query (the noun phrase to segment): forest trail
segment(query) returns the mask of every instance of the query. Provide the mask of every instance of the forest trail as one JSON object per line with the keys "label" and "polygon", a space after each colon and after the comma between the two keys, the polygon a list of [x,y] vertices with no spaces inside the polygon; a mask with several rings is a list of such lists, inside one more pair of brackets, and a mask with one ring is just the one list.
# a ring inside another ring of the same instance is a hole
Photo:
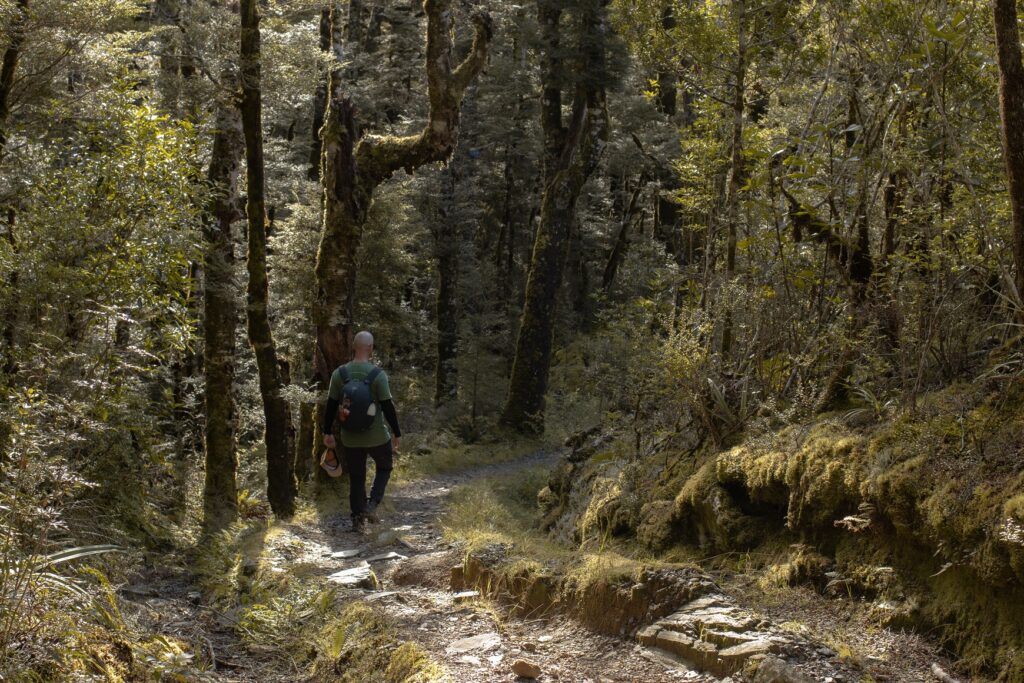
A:
{"label": "forest trail", "polygon": [[[582,683],[750,680],[727,677],[730,652],[764,657],[770,647],[781,670],[757,681],[800,683],[813,681],[850,682],[864,680],[913,681],[930,680],[929,664],[942,660],[928,643],[917,637],[867,629],[860,633],[859,652],[876,648],[899,654],[893,661],[853,662],[822,640],[853,619],[853,605],[809,595],[800,604],[766,605],[747,575],[697,574],[696,580],[708,589],[682,610],[641,631],[637,640],[596,634],[562,614],[536,619],[519,617],[489,601],[450,591],[450,571],[464,559],[457,545],[444,538],[440,519],[451,490],[482,478],[507,476],[556,463],[558,453],[540,452],[513,461],[476,467],[399,484],[391,491],[382,523],[369,526],[365,534],[352,533],[345,510],[320,516],[316,523],[279,523],[262,548],[266,570],[310,579],[310,584],[337,583],[336,609],[361,600],[381,608],[399,628],[398,639],[417,643],[459,683],[518,680],[511,667],[519,659],[539,666],[541,679]],[[162,615],[164,631],[207,644],[217,667],[203,680],[229,682],[256,681],[316,681],[309,673],[271,649],[241,643],[232,631],[234,615],[216,613],[201,606],[196,592],[178,581],[156,589],[134,586],[126,591],[149,602]],[[716,641],[717,650],[697,669],[675,654],[685,654],[693,661],[693,643],[687,644],[689,630],[700,648],[705,638]]]}
{"label": "forest trail", "polygon": [[[540,452],[513,461],[481,466],[400,484],[389,494],[381,524],[369,525],[367,534],[352,533],[346,510],[325,518],[316,526],[284,524],[287,533],[279,534],[268,547],[269,555],[279,558],[281,568],[298,565],[319,567],[316,573],[327,576],[370,564],[380,583],[375,591],[360,587],[339,588],[338,604],[361,599],[378,604],[401,626],[400,638],[418,643],[460,683],[517,680],[510,667],[519,658],[539,664],[543,673],[541,680],[585,681],[713,681],[718,679],[684,672],[631,641],[598,635],[565,618],[522,619],[488,607],[488,602],[460,596],[449,590],[450,569],[463,560],[456,547],[444,539],[439,520],[448,494],[456,487],[481,478],[501,476],[557,462],[558,453]],[[358,550],[357,557],[334,559],[332,554]],[[392,553],[401,557],[376,560]]]}

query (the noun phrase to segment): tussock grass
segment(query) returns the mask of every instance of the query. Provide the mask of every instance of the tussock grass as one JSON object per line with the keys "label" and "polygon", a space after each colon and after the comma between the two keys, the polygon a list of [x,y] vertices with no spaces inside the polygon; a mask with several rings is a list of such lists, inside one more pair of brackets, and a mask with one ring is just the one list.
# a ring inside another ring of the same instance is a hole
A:
{"label": "tussock grass", "polygon": [[315,640],[317,653],[312,672],[315,680],[324,683],[362,683],[366,681],[379,681],[383,683],[423,683],[452,681],[446,671],[415,643],[399,641],[395,624],[379,610],[362,603],[355,603],[346,607],[340,615],[325,626]]}
{"label": "tussock grass", "polygon": [[403,443],[403,449],[397,461],[395,474],[398,480],[413,480],[440,475],[471,468],[513,461],[541,450],[550,445],[542,441],[503,440],[485,443],[467,444],[462,443],[450,436],[440,435],[429,441],[431,446],[417,445],[417,441],[410,439],[411,443]]}
{"label": "tussock grass", "polygon": [[538,492],[546,483],[547,467],[534,467],[498,478],[484,478],[459,487],[453,491],[451,501],[442,518],[443,529],[447,538],[464,543],[468,552],[478,551],[495,544],[506,545],[524,552],[536,561],[557,560],[567,561],[572,555],[570,550],[548,539],[537,527],[539,516],[536,497]]}
{"label": "tussock grass", "polygon": [[545,575],[554,578],[564,594],[582,594],[588,587],[598,582],[612,583],[637,577],[642,570],[666,565],[661,561],[635,558],[627,547],[618,547],[609,540],[600,544],[589,543],[582,547],[572,547],[558,543],[539,528],[540,514],[536,493],[546,485],[549,474],[547,467],[535,467],[501,477],[481,479],[457,488],[442,520],[445,535],[450,540],[463,544],[467,553],[472,554],[500,545],[506,550],[506,559],[500,566],[489,568],[507,578]]}

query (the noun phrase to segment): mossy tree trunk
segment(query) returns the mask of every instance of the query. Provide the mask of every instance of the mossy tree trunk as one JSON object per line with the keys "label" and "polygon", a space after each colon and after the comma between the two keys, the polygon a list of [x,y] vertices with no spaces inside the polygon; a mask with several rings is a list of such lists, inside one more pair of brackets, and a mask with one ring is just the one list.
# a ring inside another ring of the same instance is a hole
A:
{"label": "mossy tree trunk", "polygon": [[204,532],[211,533],[224,529],[238,517],[236,478],[237,462],[235,433],[236,415],[233,391],[238,313],[234,283],[234,246],[232,234],[232,223],[241,218],[237,184],[244,144],[239,113],[234,103],[226,103],[219,109],[208,177],[212,198],[204,228],[206,251],[204,301],[205,442],[206,472],[204,495]]}
{"label": "mossy tree trunk", "polygon": [[316,405],[312,403],[303,403],[300,407],[300,425],[296,442],[295,459],[295,468],[296,476],[299,481],[307,481],[312,477],[314,464],[311,456],[314,451],[314,425],[316,418]]}
{"label": "mossy tree trunk", "polygon": [[[453,31],[453,10],[451,0],[425,0],[423,7],[427,17],[426,67],[430,109],[428,122],[420,133],[406,137],[372,136],[358,139],[354,105],[345,94],[340,71],[332,72],[328,108],[322,133],[323,147],[321,177],[324,195],[324,214],[322,235],[316,266],[317,293],[314,308],[317,343],[314,365],[318,381],[326,388],[332,370],[348,360],[354,313],[354,295],[356,279],[356,256],[374,189],[402,168],[410,172],[428,163],[447,161],[455,147],[459,126],[461,102],[466,89],[484,67],[492,34],[491,19],[485,14],[475,15],[476,35],[469,54],[459,66],[452,65]],[[341,18],[335,9],[332,13],[332,23],[336,25]]]}
{"label": "mossy tree trunk", "polygon": [[267,272],[267,244],[262,119],[260,34],[257,0],[242,0],[240,5],[241,21],[241,50],[240,54],[242,97],[240,105],[246,152],[247,176],[248,273],[247,306],[248,336],[256,357],[265,419],[265,438],[269,503],[276,516],[284,518],[293,515],[296,484],[293,468],[293,431],[290,407],[283,393],[285,382],[282,368],[273,337],[269,314],[269,290]]}
{"label": "mossy tree trunk", "polygon": [[602,77],[596,73],[603,69],[604,52],[600,37],[607,28],[602,0],[587,1],[581,11],[581,32],[595,43],[583,51],[581,67],[587,75],[575,89],[570,120],[567,127],[563,121],[562,100],[563,61],[560,55],[562,7],[543,1],[537,3],[542,49],[542,97],[541,112],[544,141],[544,190],[541,202],[540,221],[535,238],[522,316],[502,422],[521,432],[541,433],[544,426],[544,412],[551,362],[558,292],[561,286],[578,199],[584,185],[596,167],[606,145],[608,134],[608,112]]}
{"label": "mossy tree trunk", "polygon": [[[313,109],[308,177],[311,181],[319,181],[320,169],[320,160],[322,152],[321,130],[324,122],[329,84],[329,70],[325,70],[315,92],[313,105]],[[319,27],[320,49],[322,53],[328,53],[332,46],[331,23],[331,7],[333,2],[321,10]]]}
{"label": "mossy tree trunk", "polygon": [[1015,282],[1018,296],[1024,300],[1024,66],[1022,60],[1016,0],[992,0],[998,63],[1000,77],[999,86],[1002,135],[1012,211],[1012,236],[1013,252],[1016,269]]}

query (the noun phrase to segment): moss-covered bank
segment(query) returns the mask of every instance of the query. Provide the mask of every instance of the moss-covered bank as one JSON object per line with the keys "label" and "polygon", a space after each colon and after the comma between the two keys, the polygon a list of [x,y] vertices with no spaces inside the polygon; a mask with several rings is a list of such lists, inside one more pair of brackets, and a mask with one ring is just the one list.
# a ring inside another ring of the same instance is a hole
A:
{"label": "moss-covered bank", "polygon": [[698,551],[705,556],[760,550],[763,557],[797,543],[796,556],[773,570],[787,581],[813,580],[821,587],[897,599],[900,627],[911,626],[937,635],[973,671],[1002,680],[1024,680],[1024,410],[1024,387],[1016,385],[995,387],[955,386],[921,400],[916,412],[866,426],[853,426],[860,416],[856,411],[828,416],[769,435],[761,435],[727,451],[667,456],[663,453],[643,460],[615,455],[614,446],[571,456],[542,495],[551,528],[585,543],[594,528],[617,534],[631,533],[652,552],[674,555]]}

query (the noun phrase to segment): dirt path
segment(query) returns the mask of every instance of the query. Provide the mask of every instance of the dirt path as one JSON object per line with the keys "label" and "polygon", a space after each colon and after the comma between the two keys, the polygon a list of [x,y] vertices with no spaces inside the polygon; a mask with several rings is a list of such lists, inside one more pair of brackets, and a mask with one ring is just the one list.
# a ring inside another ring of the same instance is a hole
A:
{"label": "dirt path", "polygon": [[[286,526],[289,533],[275,536],[274,545],[295,549],[300,541],[304,556],[293,560],[318,563],[326,575],[358,567],[367,559],[381,583],[377,592],[359,588],[341,589],[342,600],[368,600],[380,606],[402,626],[401,638],[416,641],[449,670],[454,680],[463,683],[517,680],[510,667],[520,657],[540,665],[544,680],[602,683],[609,681],[663,682],[717,680],[670,666],[632,641],[595,635],[569,620],[558,618],[539,620],[519,619],[491,609],[486,602],[470,599],[463,602],[449,590],[449,569],[461,560],[455,548],[444,541],[439,521],[445,500],[453,488],[479,478],[500,476],[556,462],[557,454],[541,453],[514,461],[480,467],[399,485],[391,494],[380,525],[371,525],[366,535],[352,533],[344,511],[324,519],[320,527]],[[332,559],[331,553],[360,550],[358,558]],[[372,560],[390,552],[403,557],[389,560]]]}
{"label": "dirt path", "polygon": [[[688,629],[700,631],[696,641],[705,640],[708,614],[721,621],[754,624],[738,631],[719,630],[725,640],[719,647],[757,645],[750,640],[775,638],[799,665],[792,677],[766,680],[851,682],[862,680],[869,669],[875,680],[906,681],[928,680],[928,661],[936,661],[934,648],[920,639],[887,638],[874,629],[871,645],[903,644],[892,649],[904,660],[853,666],[828,647],[830,628],[843,620],[842,605],[808,596],[802,612],[787,604],[770,604],[760,599],[751,581],[721,577],[715,594],[692,603],[705,603],[702,611],[676,613],[647,630],[646,647],[632,640],[596,635],[568,618],[525,619],[512,616],[482,600],[453,594],[449,588],[451,567],[463,561],[457,549],[444,539],[439,520],[449,493],[457,486],[485,477],[513,476],[520,471],[557,462],[558,453],[539,453],[515,461],[483,466],[397,485],[391,491],[379,524],[371,525],[365,534],[352,532],[346,510],[321,517],[316,524],[285,523],[275,525],[262,554],[271,571],[309,577],[311,582],[329,581],[338,584],[338,608],[353,600],[377,604],[400,625],[400,638],[417,642],[460,683],[516,681],[511,665],[522,658],[541,667],[541,680],[579,683],[692,681],[696,683],[733,680],[690,669],[666,650],[687,651],[680,643]],[[202,606],[198,592],[179,576],[156,572],[161,578],[126,589],[135,603],[144,605],[136,617],[148,629],[207,645],[218,666],[205,680],[224,682],[307,682],[300,668],[273,652],[242,644],[232,630],[233,617]],[[795,618],[812,626],[799,635],[792,635]]]}

